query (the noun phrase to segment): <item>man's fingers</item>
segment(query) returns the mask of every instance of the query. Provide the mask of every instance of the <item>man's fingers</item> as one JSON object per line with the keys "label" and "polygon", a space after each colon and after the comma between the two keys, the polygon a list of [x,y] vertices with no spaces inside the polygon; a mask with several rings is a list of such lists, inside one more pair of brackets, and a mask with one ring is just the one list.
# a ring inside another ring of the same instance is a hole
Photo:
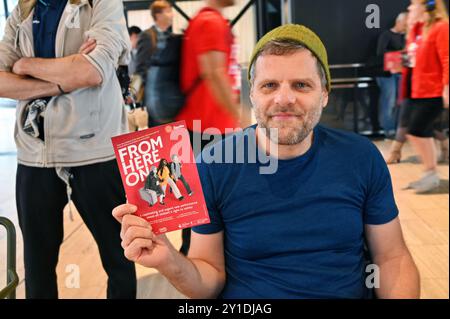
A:
{"label": "man's fingers", "polygon": [[86,42],[82,44],[79,50],[80,53],[83,52],[83,51],[89,44],[90,43]]}
{"label": "man's fingers", "polygon": [[94,47],[95,49],[96,44],[96,40],[94,39],[88,39],[88,40],[84,42],[81,46],[79,50],[79,53],[86,53],[86,50],[92,47]]}
{"label": "man's fingers", "polygon": [[96,47],[89,47],[85,49],[78,53],[86,55],[93,51],[93,49]]}
{"label": "man's fingers", "polygon": [[122,219],[122,223],[123,227],[139,226],[151,229],[151,227],[149,223],[144,219],[140,217],[133,215],[129,214],[125,214]]}
{"label": "man's fingers", "polygon": [[93,44],[90,44],[82,48],[80,48],[80,52],[78,53],[83,54],[88,54],[93,51],[96,47],[96,43],[91,43]]}
{"label": "man's fingers", "polygon": [[133,226],[141,227],[144,228],[148,228],[151,232],[152,228],[151,225],[146,221],[140,217],[133,215],[125,215],[122,219],[122,226],[120,235],[122,239],[129,228]]}
{"label": "man's fingers", "polygon": [[170,246],[171,244],[169,240],[165,234],[157,235],[156,237],[153,233],[153,241],[154,243],[166,246]]}
{"label": "man's fingers", "polygon": [[89,54],[91,52],[95,49],[97,44],[94,41],[94,43],[90,45],[85,49],[83,53],[85,54]]}
{"label": "man's fingers", "polygon": [[92,38],[87,39],[83,44],[82,47],[85,46],[89,45],[96,42],[96,40]]}
{"label": "man's fingers", "polygon": [[86,46],[87,46],[86,43],[83,43],[80,48],[79,51],[79,53],[82,53]]}
{"label": "man's fingers", "polygon": [[152,230],[148,227],[130,226],[127,230],[123,235],[122,237],[123,247],[128,245],[134,240],[138,238],[144,239],[153,240],[154,236]]}
{"label": "man's fingers", "polygon": [[153,243],[151,240],[138,238],[134,240],[131,244],[125,247],[124,248],[124,253],[125,257],[131,261],[136,262],[142,254],[143,250],[151,250],[153,245]]}
{"label": "man's fingers", "polygon": [[22,71],[23,58],[22,58],[15,62],[12,68],[12,72],[17,75],[25,75]]}
{"label": "man's fingers", "polygon": [[135,205],[127,204],[123,204],[113,209],[112,213],[115,219],[121,223],[124,216],[133,214],[137,211],[137,207]]}

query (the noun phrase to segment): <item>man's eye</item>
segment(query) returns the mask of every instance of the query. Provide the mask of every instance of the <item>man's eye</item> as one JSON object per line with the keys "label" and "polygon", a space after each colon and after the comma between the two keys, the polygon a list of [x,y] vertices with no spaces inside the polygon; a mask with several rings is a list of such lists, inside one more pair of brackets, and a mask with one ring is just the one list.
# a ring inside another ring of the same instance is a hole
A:
{"label": "man's eye", "polygon": [[309,86],[309,85],[303,82],[299,82],[294,84],[295,88],[301,89],[308,88]]}
{"label": "man's eye", "polygon": [[274,83],[267,83],[263,85],[263,88],[272,89],[276,87],[276,84]]}

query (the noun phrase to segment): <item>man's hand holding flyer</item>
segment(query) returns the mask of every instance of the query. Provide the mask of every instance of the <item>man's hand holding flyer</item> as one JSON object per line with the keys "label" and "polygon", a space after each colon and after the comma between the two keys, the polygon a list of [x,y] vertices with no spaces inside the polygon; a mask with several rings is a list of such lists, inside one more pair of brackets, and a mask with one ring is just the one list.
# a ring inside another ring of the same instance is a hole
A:
{"label": "man's hand holding flyer", "polygon": [[184,122],[177,122],[141,131],[131,133],[111,138],[114,148],[128,202],[138,207],[136,215],[145,219],[151,224],[153,231],[155,235],[208,223],[210,222],[196,165],[193,155],[188,132]]}

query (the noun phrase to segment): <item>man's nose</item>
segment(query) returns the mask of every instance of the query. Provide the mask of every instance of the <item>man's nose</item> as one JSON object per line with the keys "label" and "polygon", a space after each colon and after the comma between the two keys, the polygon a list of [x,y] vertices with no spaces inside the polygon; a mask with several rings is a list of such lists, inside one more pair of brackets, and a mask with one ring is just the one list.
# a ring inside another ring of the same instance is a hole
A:
{"label": "man's nose", "polygon": [[296,98],[296,97],[289,84],[281,84],[278,91],[277,90],[276,95],[274,101],[277,105],[285,106],[286,105],[291,105],[295,104]]}

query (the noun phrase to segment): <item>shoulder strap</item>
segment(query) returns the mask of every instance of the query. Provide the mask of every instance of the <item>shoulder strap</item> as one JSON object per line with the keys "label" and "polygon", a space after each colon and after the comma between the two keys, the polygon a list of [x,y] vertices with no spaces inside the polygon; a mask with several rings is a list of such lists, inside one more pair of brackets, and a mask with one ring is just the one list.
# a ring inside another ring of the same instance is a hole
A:
{"label": "shoulder strap", "polygon": [[203,80],[203,79],[200,74],[199,77],[197,77],[195,81],[189,89],[184,93],[186,97],[187,97],[191,96],[198,87],[199,87]]}

